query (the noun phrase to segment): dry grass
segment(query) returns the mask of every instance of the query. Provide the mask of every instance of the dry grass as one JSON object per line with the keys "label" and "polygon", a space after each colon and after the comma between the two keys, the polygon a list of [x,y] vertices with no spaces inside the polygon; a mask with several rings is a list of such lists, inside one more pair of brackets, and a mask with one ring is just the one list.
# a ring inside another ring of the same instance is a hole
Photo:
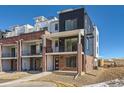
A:
{"label": "dry grass", "polygon": [[9,80],[13,80],[18,79],[24,77],[32,75],[31,74],[24,72],[7,72],[9,73],[5,72],[7,73],[0,74],[0,79]]}
{"label": "dry grass", "polygon": [[46,76],[36,80],[34,81],[40,81],[38,82],[43,81],[48,81],[53,82],[57,84],[60,84],[58,83],[62,84],[67,87],[68,86],[70,87],[77,86],[79,87],[80,86],[92,84],[98,83],[111,80],[118,78],[124,78],[124,67],[117,67],[113,68],[100,68],[99,70],[95,70],[89,73],[87,73],[84,75],[80,77],[78,77],[75,81],[74,76],[76,74],[69,74],[65,73],[67,74],[61,73],[54,73],[50,75]]}

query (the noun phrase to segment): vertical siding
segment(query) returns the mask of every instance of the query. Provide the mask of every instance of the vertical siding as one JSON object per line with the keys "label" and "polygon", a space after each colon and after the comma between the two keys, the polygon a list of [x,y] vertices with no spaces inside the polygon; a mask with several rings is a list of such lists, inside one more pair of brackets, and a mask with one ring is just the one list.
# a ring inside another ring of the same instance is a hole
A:
{"label": "vertical siding", "polygon": [[79,8],[81,9],[77,9],[69,12],[61,13],[59,15],[59,29],[60,33],[61,31],[65,31],[65,20],[68,20],[77,19],[77,29],[83,29],[84,27],[84,8]]}

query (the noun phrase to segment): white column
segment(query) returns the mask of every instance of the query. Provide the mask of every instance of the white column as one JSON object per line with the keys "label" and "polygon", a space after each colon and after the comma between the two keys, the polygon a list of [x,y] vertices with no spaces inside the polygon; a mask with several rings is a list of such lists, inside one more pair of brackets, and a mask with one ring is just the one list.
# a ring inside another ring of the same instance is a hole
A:
{"label": "white column", "polygon": [[78,71],[79,75],[82,75],[82,64],[83,66],[82,61],[82,48],[81,37],[81,33],[79,33],[78,38],[78,42],[77,47],[78,45],[77,50],[78,48],[77,53],[77,57],[78,55],[77,59],[78,63],[77,61],[77,73]]}
{"label": "white column", "polygon": [[78,38],[78,44],[81,44],[81,33],[79,31]]}
{"label": "white column", "polygon": [[39,55],[40,51],[40,42],[36,42],[36,53],[38,53]]}

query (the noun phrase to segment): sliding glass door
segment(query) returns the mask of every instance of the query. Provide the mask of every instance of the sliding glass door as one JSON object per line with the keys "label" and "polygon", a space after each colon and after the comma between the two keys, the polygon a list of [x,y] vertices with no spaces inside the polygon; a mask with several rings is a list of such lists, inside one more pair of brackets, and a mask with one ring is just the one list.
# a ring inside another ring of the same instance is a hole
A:
{"label": "sliding glass door", "polygon": [[77,51],[77,38],[68,38],[70,39],[65,39],[65,51],[68,51],[66,52],[71,51]]}

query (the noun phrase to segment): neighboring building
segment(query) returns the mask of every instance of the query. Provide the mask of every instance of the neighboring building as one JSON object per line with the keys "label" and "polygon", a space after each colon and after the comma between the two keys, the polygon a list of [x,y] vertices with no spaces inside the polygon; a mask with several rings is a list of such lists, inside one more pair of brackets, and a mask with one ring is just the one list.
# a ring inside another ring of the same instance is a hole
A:
{"label": "neighboring building", "polygon": [[[16,70],[20,71],[27,70],[40,70],[44,71],[63,70],[78,71],[79,75],[80,73],[85,72],[93,70],[93,66],[97,66],[97,59],[99,55],[99,35],[97,27],[93,25],[93,24],[84,8],[81,8],[77,9],[73,9],[65,10],[58,12],[59,16],[59,18],[54,17],[53,19],[48,19],[42,16],[34,18],[36,23],[34,26],[25,25],[20,27],[20,26],[16,27],[17,30],[14,29],[12,32],[9,32],[6,37],[0,40],[1,45],[0,46],[0,56],[1,70],[5,71],[12,70]],[[11,33],[15,33],[13,35],[9,34]]]}
{"label": "neighboring building", "polygon": [[60,31],[59,30],[59,22],[57,18],[55,17],[51,19],[48,20],[48,19],[43,16],[38,16],[40,17],[33,18],[35,19],[35,23],[36,23],[34,27],[35,32],[36,31],[43,30],[47,30],[48,32],[52,32],[52,33]]}
{"label": "neighboring building", "polygon": [[8,33],[7,31],[6,38],[15,36],[19,36],[20,34],[32,32],[34,31],[34,27],[28,24],[24,25],[18,26],[20,25],[18,25],[10,27],[9,31],[10,30]]}
{"label": "neighboring building", "polygon": [[6,32],[2,31],[0,31],[0,39],[4,38],[6,34]]}

